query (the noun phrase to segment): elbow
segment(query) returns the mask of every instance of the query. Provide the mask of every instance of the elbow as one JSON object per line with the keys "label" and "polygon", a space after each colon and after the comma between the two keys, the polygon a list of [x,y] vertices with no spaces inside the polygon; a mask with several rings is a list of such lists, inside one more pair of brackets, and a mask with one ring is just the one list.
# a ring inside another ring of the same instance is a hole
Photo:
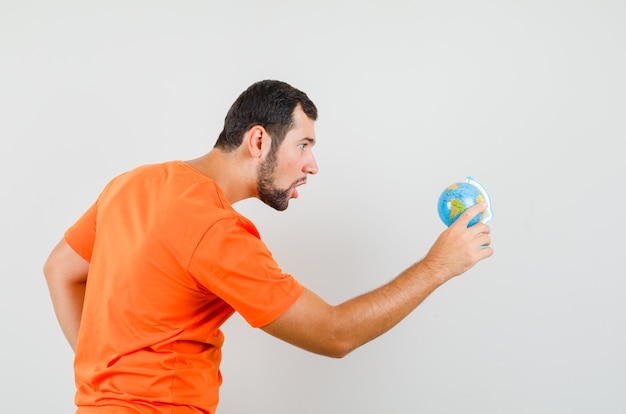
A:
{"label": "elbow", "polygon": [[51,255],[46,261],[43,266],[43,273],[46,280],[48,284],[54,283],[60,279],[63,273],[59,263],[55,258]]}
{"label": "elbow", "polygon": [[351,349],[345,349],[337,347],[327,347],[323,349],[310,349],[308,350],[316,354],[335,359],[341,359],[348,355],[351,351]]}
{"label": "elbow", "polygon": [[335,359],[341,359],[348,355],[353,349],[343,346],[339,344],[334,344],[331,346],[329,346],[324,349],[316,352],[324,356]]}
{"label": "elbow", "polygon": [[324,351],[324,355],[336,359],[342,359],[356,349],[362,344],[357,340],[357,336],[349,330],[348,331],[339,329],[331,334],[329,338],[326,342],[327,345]]}
{"label": "elbow", "polygon": [[89,267],[89,263],[75,252],[62,240],[51,252],[43,266],[43,273],[48,284],[55,283],[82,283],[86,282]]}
{"label": "elbow", "polygon": [[353,349],[345,348],[336,348],[338,349],[334,349],[325,356],[336,359],[341,359],[348,355]]}
{"label": "elbow", "polygon": [[56,247],[49,255],[43,265],[42,271],[45,278],[48,283],[49,283],[57,279],[60,273],[60,265],[62,261],[59,255],[58,247]]}
{"label": "elbow", "polygon": [[342,359],[359,346],[348,336],[338,336],[331,330],[320,330],[315,333],[313,341],[307,341],[303,342],[286,340],[296,346],[307,351],[323,356],[336,359]]}
{"label": "elbow", "polygon": [[54,271],[54,266],[50,257],[49,257],[46,261],[43,266],[43,273],[45,278],[48,283],[53,279]]}

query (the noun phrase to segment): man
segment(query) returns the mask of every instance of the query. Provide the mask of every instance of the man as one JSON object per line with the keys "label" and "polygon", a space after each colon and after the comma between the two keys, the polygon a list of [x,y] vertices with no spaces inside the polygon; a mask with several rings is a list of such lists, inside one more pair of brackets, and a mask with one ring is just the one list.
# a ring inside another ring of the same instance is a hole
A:
{"label": "man", "polygon": [[140,167],[114,178],[84,215],[70,228],[49,256],[44,269],[55,311],[63,332],[75,352],[76,400],[79,413],[213,413],[218,403],[222,333],[219,327],[237,310],[251,325],[305,350],[332,357],[341,357],[392,328],[439,286],[492,254],[489,226],[480,223],[468,228],[469,221],[486,208],[484,204],[473,207],[440,235],[424,259],[412,265],[385,286],[332,307],[278,267],[253,224],[234,210],[231,204],[254,196],[277,210],[285,210],[291,198],[298,198],[297,187],[318,170],[312,150],[316,140],[314,126],[318,111],[306,94],[281,81],[260,81],[244,91],[230,108],[222,131],[212,151],[189,162],[176,161]]}

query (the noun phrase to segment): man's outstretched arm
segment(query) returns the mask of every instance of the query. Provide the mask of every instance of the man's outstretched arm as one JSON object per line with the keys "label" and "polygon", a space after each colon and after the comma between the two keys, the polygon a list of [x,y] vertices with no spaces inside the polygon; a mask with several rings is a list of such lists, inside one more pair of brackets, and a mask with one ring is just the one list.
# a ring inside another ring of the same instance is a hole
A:
{"label": "man's outstretched arm", "polygon": [[52,251],[44,266],[44,271],[56,316],[64,334],[71,346],[75,350],[84,299],[89,263],[79,255],[62,239]]}
{"label": "man's outstretched arm", "polygon": [[282,315],[274,321],[261,328],[266,332],[289,343],[318,354],[334,357],[342,357],[358,347],[388,331],[410,313],[433,291],[448,280],[463,273],[480,261],[492,255],[490,229],[486,224],[480,223],[468,228],[469,221],[484,209],[485,205],[478,205],[467,210],[457,221],[441,234],[424,259],[412,265],[390,282],[370,292],[354,298],[336,306],[331,306],[314,293],[306,289],[300,298]]}

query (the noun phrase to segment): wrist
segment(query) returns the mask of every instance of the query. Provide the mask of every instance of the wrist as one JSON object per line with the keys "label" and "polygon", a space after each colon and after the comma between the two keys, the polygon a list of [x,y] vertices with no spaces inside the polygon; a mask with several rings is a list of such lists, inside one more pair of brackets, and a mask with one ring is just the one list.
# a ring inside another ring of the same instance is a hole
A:
{"label": "wrist", "polygon": [[430,284],[434,285],[433,288],[436,288],[443,284],[451,278],[444,270],[444,268],[441,264],[433,263],[425,259],[421,260],[413,265],[417,274],[419,274],[422,279]]}

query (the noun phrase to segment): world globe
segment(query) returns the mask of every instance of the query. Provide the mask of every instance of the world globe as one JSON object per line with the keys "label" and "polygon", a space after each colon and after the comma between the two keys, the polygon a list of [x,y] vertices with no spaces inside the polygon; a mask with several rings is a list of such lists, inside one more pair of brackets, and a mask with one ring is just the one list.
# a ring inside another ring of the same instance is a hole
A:
{"label": "world globe", "polygon": [[489,195],[484,187],[476,180],[471,177],[467,177],[465,182],[460,182],[452,184],[445,188],[441,194],[438,201],[438,213],[440,218],[447,227],[456,221],[459,216],[469,207],[487,200],[488,205],[487,209],[474,218],[469,222],[468,227],[472,226],[480,221],[486,223],[492,218],[493,214],[491,207],[491,201]]}

